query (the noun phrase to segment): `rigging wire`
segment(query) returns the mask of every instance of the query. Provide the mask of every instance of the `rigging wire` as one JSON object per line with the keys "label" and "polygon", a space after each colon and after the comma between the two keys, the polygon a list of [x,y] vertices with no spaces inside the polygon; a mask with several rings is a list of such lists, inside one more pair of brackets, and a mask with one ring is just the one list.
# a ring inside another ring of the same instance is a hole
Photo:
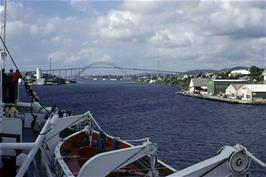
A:
{"label": "rigging wire", "polygon": [[14,60],[10,52],[9,51],[9,50],[6,45],[1,35],[0,36],[1,41],[4,46],[4,48],[5,48],[13,63],[17,70],[19,70],[19,69]]}
{"label": "rigging wire", "polygon": [[41,104],[39,100],[36,96],[32,90],[32,89],[28,84],[25,78],[23,77],[22,76],[16,63],[10,52],[3,39],[1,35],[0,34],[0,39],[2,43],[10,58],[15,67],[18,71],[20,75],[20,78],[23,80],[25,84],[25,88],[28,95],[35,99],[40,105],[47,113],[52,113],[50,112]]}
{"label": "rigging wire", "polygon": [[139,142],[148,141],[149,139],[149,138],[135,139],[120,139],[119,137],[119,140],[127,142]]}
{"label": "rigging wire", "polygon": [[[145,172],[151,170],[148,168],[140,168],[134,169],[120,168],[121,169],[117,169],[117,170],[113,172],[121,172],[119,171],[123,172],[127,172],[131,173],[144,171]],[[157,167],[154,169],[158,170],[169,169],[166,167]]]}
{"label": "rigging wire", "polygon": [[43,133],[38,134],[40,135],[45,135],[51,131],[53,129],[51,128],[49,129],[45,132]]}
{"label": "rigging wire", "polygon": [[[69,125],[69,127],[76,124],[76,123],[82,119],[86,116],[88,115],[82,115],[81,117]],[[45,142],[47,142],[57,135],[61,133],[59,132],[56,133],[49,138],[44,141]]]}

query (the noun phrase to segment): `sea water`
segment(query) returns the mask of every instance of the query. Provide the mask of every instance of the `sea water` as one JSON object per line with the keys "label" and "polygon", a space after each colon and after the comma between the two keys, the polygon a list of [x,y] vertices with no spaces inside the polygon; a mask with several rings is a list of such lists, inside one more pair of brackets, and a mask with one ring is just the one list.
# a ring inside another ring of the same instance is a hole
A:
{"label": "sea water", "polygon": [[[266,106],[262,105],[247,105],[231,104],[199,99],[177,95],[178,88],[161,85],[139,84],[139,83],[115,81],[90,81],[75,84],[50,86],[37,86],[33,87],[38,94],[42,103],[48,106],[56,105],[61,108],[70,110],[75,114],[80,114],[90,110],[94,117],[105,131],[112,135],[117,136],[123,139],[136,139],[146,137],[150,137],[152,142],[158,143],[158,154],[160,159],[178,170],[179,170],[211,157],[215,155],[220,148],[225,145],[230,145],[241,144],[248,148],[253,154],[266,163]],[[251,166],[251,176],[260,177],[266,176],[266,169],[263,169],[253,162]],[[22,100],[27,100],[25,93],[21,90],[20,94]]]}

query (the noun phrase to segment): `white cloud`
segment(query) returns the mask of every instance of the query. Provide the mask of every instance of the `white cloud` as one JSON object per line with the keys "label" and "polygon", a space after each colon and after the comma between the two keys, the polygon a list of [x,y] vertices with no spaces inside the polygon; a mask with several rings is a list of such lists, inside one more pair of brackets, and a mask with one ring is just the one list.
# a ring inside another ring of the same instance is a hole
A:
{"label": "white cloud", "polygon": [[10,21],[12,22],[7,22],[8,30],[8,34],[9,32],[11,36],[12,35],[16,33],[18,31],[20,31],[24,29],[24,27],[25,27],[23,22],[21,21]]}
{"label": "white cloud", "polygon": [[246,8],[235,5],[234,6],[232,2],[221,2],[220,7],[220,9],[215,12],[210,14],[207,19],[209,23],[208,27],[209,27],[214,34],[221,35],[228,35],[234,37],[249,38],[249,37],[253,38],[262,37],[266,35],[264,28],[265,28],[265,10],[263,10],[255,8],[250,8],[246,7]]}
{"label": "white cloud", "polygon": [[45,25],[44,30],[45,33],[52,33],[56,31],[56,26],[53,24],[49,23]]}
{"label": "white cloud", "polygon": [[[160,68],[171,70],[183,70],[212,67],[219,68],[227,67],[231,65],[265,65],[265,5],[260,3],[217,1],[152,1],[138,2],[134,1],[116,2],[119,6],[101,7],[93,6],[97,11],[97,15],[91,13],[92,3],[103,3],[103,2],[74,1],[62,2],[69,5],[71,13],[67,12],[63,15],[58,15],[55,11],[48,16],[43,14],[44,8],[34,8],[34,4],[39,2],[26,3],[10,1],[9,8],[7,30],[7,43],[15,57],[19,57],[18,61],[21,66],[32,67],[32,63],[42,67],[48,67],[48,57],[52,55],[54,68],[58,67],[81,66],[99,60],[108,60],[120,65],[135,66],[147,68],[155,68],[158,60],[163,61]],[[44,3],[54,3],[48,1]],[[0,6],[0,14],[2,11]]]}
{"label": "white cloud", "polygon": [[155,1],[150,0],[146,1],[124,1],[121,7],[123,8],[121,9],[126,9],[137,13],[144,14],[148,14],[156,12],[161,10],[161,5],[165,4],[164,3],[163,1]]}
{"label": "white cloud", "polygon": [[94,32],[100,37],[104,37],[114,39],[130,39],[136,37],[138,34],[138,29],[140,21],[139,16],[130,12],[131,11],[123,11],[111,10],[106,16],[102,16],[98,17],[94,29],[93,27],[93,32]]}
{"label": "white cloud", "polygon": [[188,46],[192,44],[194,40],[194,34],[191,32],[181,32],[181,33],[177,31],[170,31],[166,29],[164,29],[157,32],[156,32],[154,36],[151,37],[149,41],[151,42],[151,44],[157,47],[162,48],[171,48],[184,47]]}
{"label": "white cloud", "polygon": [[90,1],[82,0],[70,0],[70,5],[77,10],[80,11],[84,12],[90,9],[91,7],[90,3],[88,2]]}
{"label": "white cloud", "polygon": [[32,24],[30,27],[30,33],[34,35],[38,33],[39,29],[39,28],[36,24]]}

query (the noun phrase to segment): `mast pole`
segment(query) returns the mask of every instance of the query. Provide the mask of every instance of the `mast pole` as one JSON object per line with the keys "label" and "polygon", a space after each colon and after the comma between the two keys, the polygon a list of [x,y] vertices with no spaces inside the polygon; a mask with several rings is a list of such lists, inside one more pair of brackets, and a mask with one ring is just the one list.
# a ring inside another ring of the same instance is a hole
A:
{"label": "mast pole", "polygon": [[[4,43],[6,43],[6,24],[7,10],[7,0],[5,0],[4,3],[4,33],[3,36],[4,34],[3,38],[4,36],[3,40],[4,38]],[[4,51],[5,53],[5,49],[4,47]]]}
{"label": "mast pole", "polygon": [[[4,46],[4,43],[3,45],[3,49],[1,49],[1,64],[0,81],[1,88],[0,93],[1,93],[0,96],[0,102],[2,105],[3,101],[3,77],[2,73],[3,75],[3,70],[5,67],[5,61],[7,54],[6,55],[6,50]],[[7,9],[7,0],[4,0],[4,11],[3,28],[3,38],[5,44],[6,41],[6,21],[7,11],[6,13]],[[1,106],[0,116],[3,117],[3,107]]]}
{"label": "mast pole", "polygon": [[50,57],[49,60],[49,74],[51,74],[52,64],[52,57]]}
{"label": "mast pole", "polygon": [[[4,22],[3,27],[3,38],[5,44],[6,42],[6,24],[7,10],[7,0],[4,0],[4,15],[3,24]],[[7,56],[5,47],[3,47],[2,58],[2,66],[3,64],[2,69],[6,68],[5,67],[5,63],[6,57]]]}

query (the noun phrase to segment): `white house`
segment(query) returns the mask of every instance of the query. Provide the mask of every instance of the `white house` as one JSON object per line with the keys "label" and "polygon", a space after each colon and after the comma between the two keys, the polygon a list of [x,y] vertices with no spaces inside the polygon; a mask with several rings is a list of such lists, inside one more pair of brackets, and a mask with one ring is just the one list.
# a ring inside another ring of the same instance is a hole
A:
{"label": "white house", "polygon": [[266,84],[246,84],[242,86],[239,90],[239,94],[241,95],[241,99],[244,100],[249,100],[247,101],[251,100],[249,101],[256,99],[266,99]]}
{"label": "white house", "polygon": [[236,99],[240,96],[239,91],[239,89],[244,85],[242,84],[231,84],[226,88],[225,93],[228,99],[229,98]]}
{"label": "white house", "polygon": [[189,91],[191,94],[198,93],[204,94],[205,93],[207,94],[208,81],[209,83],[210,79],[206,78],[192,78],[190,81],[189,87]]}
{"label": "white house", "polygon": [[239,74],[244,75],[249,75],[250,73],[250,71],[243,69],[238,69],[240,70],[235,70],[231,71],[231,73],[229,74],[234,75],[241,75]]}
{"label": "white house", "polygon": [[36,79],[36,80],[35,84],[40,85],[45,85],[45,78],[42,78],[42,73],[40,68],[37,68],[36,71],[36,75],[35,73]]}
{"label": "white house", "polygon": [[266,84],[266,69],[264,69],[263,73],[262,71],[263,79],[264,84]]}

